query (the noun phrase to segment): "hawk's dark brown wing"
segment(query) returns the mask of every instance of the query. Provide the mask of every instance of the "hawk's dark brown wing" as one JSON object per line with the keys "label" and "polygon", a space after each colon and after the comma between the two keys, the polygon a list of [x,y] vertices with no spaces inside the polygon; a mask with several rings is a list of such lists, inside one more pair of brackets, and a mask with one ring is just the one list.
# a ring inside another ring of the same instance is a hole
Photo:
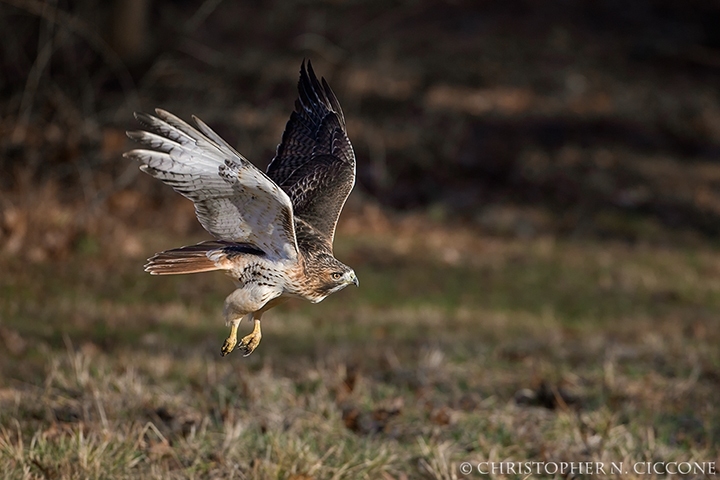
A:
{"label": "hawk's dark brown wing", "polygon": [[293,205],[294,215],[308,223],[325,238],[328,247],[332,250],[332,242],[338,217],[355,182],[355,154],[346,133],[343,112],[336,97],[324,79],[319,82],[308,60],[307,70],[303,61],[298,87],[299,97],[295,104],[295,111],[291,114],[275,157],[268,167],[267,175],[289,195]]}

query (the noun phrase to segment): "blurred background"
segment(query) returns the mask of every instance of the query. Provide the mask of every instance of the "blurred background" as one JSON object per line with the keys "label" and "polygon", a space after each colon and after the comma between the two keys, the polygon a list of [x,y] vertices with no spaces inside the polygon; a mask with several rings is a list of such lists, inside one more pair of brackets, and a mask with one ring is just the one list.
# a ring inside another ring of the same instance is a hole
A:
{"label": "blurred background", "polygon": [[[718,233],[720,201],[713,186],[720,172],[714,169],[720,133],[718,5],[709,1],[570,2],[418,1],[396,2],[264,2],[180,1],[52,2],[8,0],[1,3],[4,38],[0,63],[2,102],[2,191],[13,195],[53,185],[60,200],[109,209],[128,191],[143,192],[142,210],[176,199],[174,194],[141,177],[119,155],[130,146],[123,132],[137,126],[130,113],[162,107],[185,117],[198,114],[261,168],[271,160],[293,103],[300,61],[308,57],[331,83],[348,114],[348,129],[359,159],[356,203],[367,201],[398,211],[428,212],[436,218],[466,221],[495,233],[528,235],[549,232],[573,235],[604,235],[632,240],[649,230],[686,229],[704,236]],[[7,217],[2,234],[13,236]]]}
{"label": "blurred background", "polygon": [[[164,0],[0,0],[0,287],[0,403],[7,413],[0,420],[0,457],[12,471],[51,476],[183,471],[252,477],[327,478],[349,472],[370,478],[456,478],[461,459],[488,460],[490,452],[521,460],[717,460],[720,413],[710,400],[720,384],[719,328],[720,138],[720,4],[715,1],[286,0],[282,1]],[[299,67],[305,58],[328,80],[341,102],[358,161],[358,181],[338,227],[337,256],[357,270],[363,287],[317,306],[295,305],[271,311],[263,344],[250,358],[215,358],[225,334],[220,318],[222,301],[231,285],[219,275],[156,279],[142,273],[143,260],[157,251],[206,239],[189,203],[120,156],[133,146],[124,131],[139,128],[131,113],[161,107],[182,117],[199,116],[261,169],[271,161],[295,99]],[[84,464],[62,443],[81,434],[98,455]],[[43,440],[43,451],[29,449],[34,434]],[[349,455],[361,450],[376,463]],[[267,453],[268,444],[289,454]],[[569,446],[557,438],[583,439]],[[299,447],[312,439],[310,452]]]}

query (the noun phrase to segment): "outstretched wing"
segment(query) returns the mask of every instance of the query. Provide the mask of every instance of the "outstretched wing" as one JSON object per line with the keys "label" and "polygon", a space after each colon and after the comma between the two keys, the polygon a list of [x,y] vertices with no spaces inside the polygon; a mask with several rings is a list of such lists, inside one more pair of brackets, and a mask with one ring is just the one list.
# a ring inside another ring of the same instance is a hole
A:
{"label": "outstretched wing", "polygon": [[255,245],[267,254],[282,258],[296,258],[297,252],[292,206],[289,196],[269,178],[230,146],[203,122],[193,116],[197,129],[164,110],[156,109],[157,117],[136,112],[135,116],[149,131],[138,131],[128,132],[129,137],[153,150],[138,149],[125,153],[126,157],[135,159],[142,163],[141,170],[171,186],[176,191],[194,202],[197,217],[204,228],[218,239]]}
{"label": "outstretched wing", "polygon": [[299,97],[295,104],[295,110],[291,115],[274,158],[268,167],[267,175],[288,194],[292,202],[295,216],[310,224],[326,241],[328,249],[332,250],[332,243],[337,222],[341,211],[355,183],[355,157],[352,146],[347,136],[343,112],[336,97],[325,80],[319,82],[308,60],[307,68],[302,63],[298,87]]}

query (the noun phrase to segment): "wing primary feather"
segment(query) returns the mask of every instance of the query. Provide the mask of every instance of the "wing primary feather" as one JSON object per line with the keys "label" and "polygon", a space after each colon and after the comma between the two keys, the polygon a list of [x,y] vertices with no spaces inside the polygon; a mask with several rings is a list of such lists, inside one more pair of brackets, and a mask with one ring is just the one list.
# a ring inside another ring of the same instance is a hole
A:
{"label": "wing primary feather", "polygon": [[274,158],[268,167],[268,176],[288,193],[292,201],[295,217],[303,220],[314,228],[327,241],[327,248],[331,249],[335,228],[339,215],[355,181],[355,155],[346,134],[344,114],[336,96],[325,79],[318,79],[311,61],[307,60],[301,64],[298,85],[298,96],[295,102],[295,111],[291,114]]}
{"label": "wing primary feather", "polygon": [[292,205],[290,198],[274,181],[248,161],[203,122],[196,118],[197,129],[165,110],[156,109],[156,116],[140,113],[135,116],[149,131],[129,132],[128,136],[149,148],[129,151],[123,156],[140,161],[142,171],[168,184],[179,193],[194,202],[197,218],[205,229],[218,239],[252,244],[278,259],[296,259],[298,251],[294,228]]}
{"label": "wing primary feather", "polygon": [[345,126],[345,120],[343,111],[335,94],[326,81],[324,77],[321,80],[326,96],[328,99],[332,108],[335,112],[339,118],[340,123],[344,130]]}
{"label": "wing primary feather", "polygon": [[243,160],[245,162],[249,161],[242,155],[233,147],[228,143],[221,137],[211,128],[207,124],[197,117],[193,115],[192,117],[194,122],[195,122],[202,133],[206,136],[229,152]]}

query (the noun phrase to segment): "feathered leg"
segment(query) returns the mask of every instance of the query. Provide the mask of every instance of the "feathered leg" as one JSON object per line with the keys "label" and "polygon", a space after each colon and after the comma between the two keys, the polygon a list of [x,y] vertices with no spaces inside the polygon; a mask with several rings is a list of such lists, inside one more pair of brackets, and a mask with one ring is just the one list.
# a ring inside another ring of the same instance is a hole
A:
{"label": "feathered leg", "polygon": [[288,300],[288,297],[277,297],[268,302],[259,310],[252,314],[252,318],[254,318],[254,324],[253,331],[242,339],[239,347],[245,352],[244,356],[250,355],[258,346],[262,337],[260,320],[264,312]]}
{"label": "feathered leg", "polygon": [[247,304],[238,301],[238,297],[242,297],[245,293],[241,290],[237,290],[226,298],[224,313],[226,324],[232,328],[230,334],[223,344],[221,351],[222,355],[224,356],[233,351],[237,344],[237,333],[238,327],[243,319],[254,320],[253,331],[248,335],[243,337],[238,347],[244,352],[244,356],[250,355],[258,346],[261,340],[262,336],[260,321],[264,312],[277,305],[287,300],[287,297],[276,297],[268,302],[258,310],[247,314],[243,309],[247,308]]}

